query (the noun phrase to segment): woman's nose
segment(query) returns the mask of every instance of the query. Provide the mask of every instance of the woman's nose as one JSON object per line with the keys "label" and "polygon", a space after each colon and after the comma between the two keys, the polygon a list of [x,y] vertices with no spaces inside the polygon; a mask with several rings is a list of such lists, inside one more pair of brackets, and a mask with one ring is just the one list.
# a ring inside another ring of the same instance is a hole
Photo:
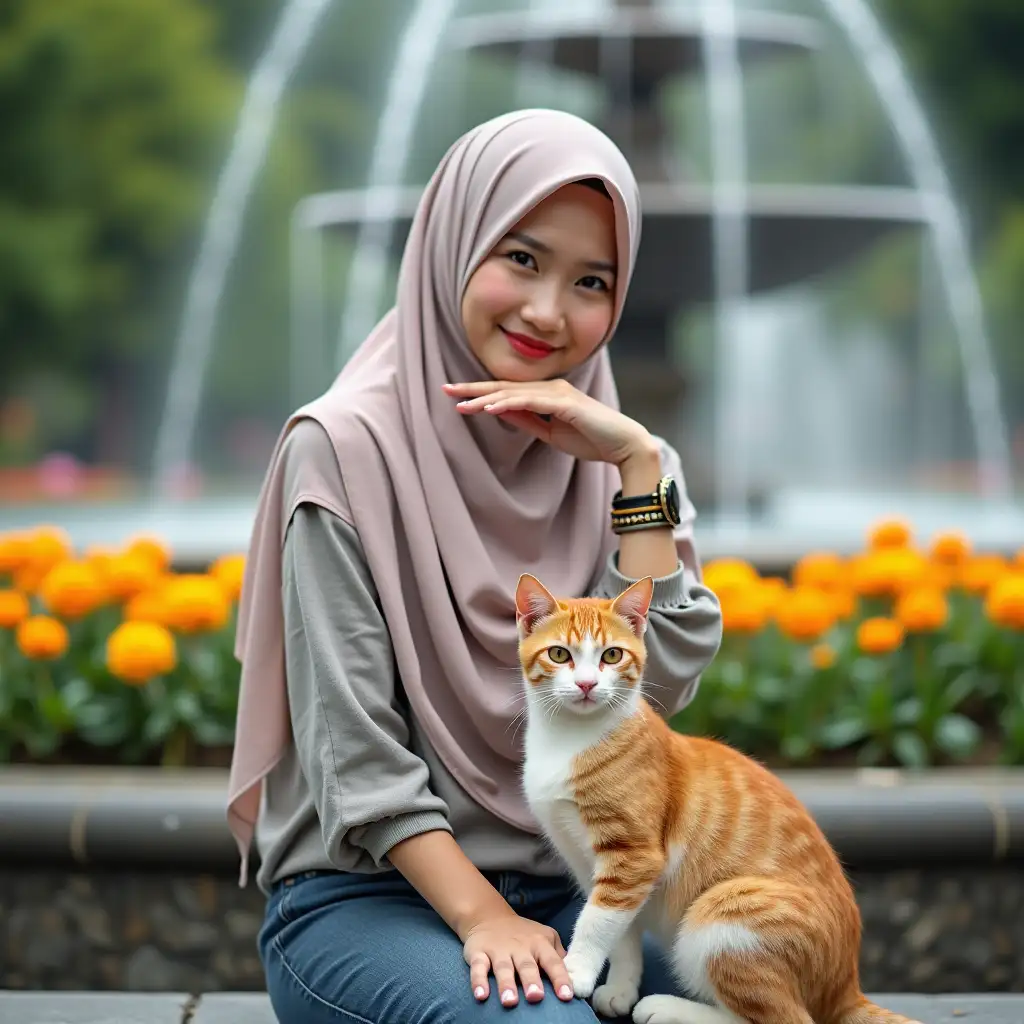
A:
{"label": "woman's nose", "polygon": [[557,333],[565,327],[565,318],[559,297],[555,289],[542,289],[532,294],[524,306],[521,313],[524,320],[540,331],[548,334]]}

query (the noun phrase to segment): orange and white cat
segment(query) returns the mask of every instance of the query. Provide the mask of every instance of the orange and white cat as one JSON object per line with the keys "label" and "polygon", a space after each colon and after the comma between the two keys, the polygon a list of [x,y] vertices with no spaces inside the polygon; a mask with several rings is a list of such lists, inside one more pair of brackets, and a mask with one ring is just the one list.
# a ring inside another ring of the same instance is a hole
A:
{"label": "orange and white cat", "polygon": [[[858,972],[861,920],[852,889],[832,848],[803,805],[774,774],[725,744],[676,734],[643,698],[644,634],[653,585],[650,578],[638,581],[613,600],[554,598],[534,576],[522,576],[516,594],[519,646],[527,706],[523,786],[533,813],[587,896],[565,959],[576,994],[606,1016],[629,1015],[638,1024],[907,1024],[908,1019],[869,1002],[861,992]],[[665,994],[639,998],[644,930],[661,940],[681,987],[700,1002]],[[606,960],[610,965],[605,983],[594,989]]]}

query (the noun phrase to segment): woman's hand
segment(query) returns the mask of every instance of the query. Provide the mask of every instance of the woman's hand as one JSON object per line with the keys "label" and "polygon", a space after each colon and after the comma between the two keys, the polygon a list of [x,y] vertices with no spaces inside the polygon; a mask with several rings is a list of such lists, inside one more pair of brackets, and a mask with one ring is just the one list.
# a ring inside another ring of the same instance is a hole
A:
{"label": "woman's hand", "polygon": [[505,381],[478,382],[444,385],[446,393],[459,399],[456,409],[464,415],[482,414],[498,416],[566,453],[579,459],[605,462],[618,466],[635,457],[658,451],[653,438],[643,426],[623,414],[584,394],[563,379],[522,383]]}
{"label": "woman's hand", "polygon": [[464,945],[464,957],[470,968],[470,983],[477,1001],[487,1000],[489,993],[489,975],[493,972],[502,1005],[507,1007],[516,1006],[519,1000],[517,975],[528,1003],[539,1002],[545,995],[540,971],[546,973],[559,999],[566,1001],[573,999],[573,990],[564,962],[565,950],[555,930],[516,915],[503,913],[499,916],[483,920],[468,932]]}

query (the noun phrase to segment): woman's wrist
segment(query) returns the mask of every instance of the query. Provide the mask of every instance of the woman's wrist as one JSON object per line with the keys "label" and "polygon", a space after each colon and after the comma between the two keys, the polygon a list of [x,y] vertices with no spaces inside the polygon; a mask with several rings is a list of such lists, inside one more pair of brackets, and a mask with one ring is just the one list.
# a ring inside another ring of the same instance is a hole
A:
{"label": "woman's wrist", "polygon": [[638,443],[618,466],[621,482],[622,495],[629,497],[653,492],[661,479],[662,473],[660,450],[654,438],[649,434]]}

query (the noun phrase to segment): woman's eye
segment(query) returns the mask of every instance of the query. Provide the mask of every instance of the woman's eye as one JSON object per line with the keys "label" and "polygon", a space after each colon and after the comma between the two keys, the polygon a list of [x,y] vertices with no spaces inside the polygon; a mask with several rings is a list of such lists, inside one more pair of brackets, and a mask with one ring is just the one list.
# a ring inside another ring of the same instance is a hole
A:
{"label": "woman's eye", "polygon": [[560,664],[566,664],[570,659],[570,652],[564,646],[553,646],[548,649],[548,656],[553,663]]}
{"label": "woman's eye", "polygon": [[579,284],[587,290],[604,291],[609,291],[607,283],[599,277],[593,275],[589,275],[579,280]]}
{"label": "woman's eye", "polygon": [[602,661],[606,664],[615,664],[621,661],[623,656],[623,652],[621,648],[612,647],[606,650],[602,657]]}
{"label": "woman's eye", "polygon": [[521,266],[531,268],[536,266],[536,262],[532,254],[520,250],[516,250],[507,254],[507,258]]}

